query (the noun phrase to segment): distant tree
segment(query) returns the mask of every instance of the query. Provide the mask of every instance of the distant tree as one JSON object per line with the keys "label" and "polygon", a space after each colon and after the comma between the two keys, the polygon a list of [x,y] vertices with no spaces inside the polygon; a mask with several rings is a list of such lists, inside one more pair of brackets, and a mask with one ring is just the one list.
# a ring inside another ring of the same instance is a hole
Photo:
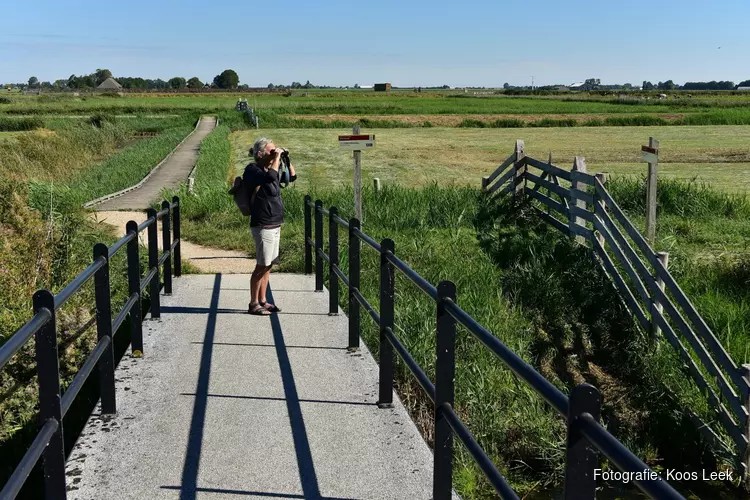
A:
{"label": "distant tree", "polygon": [[250,88],[248,84],[243,84],[238,86],[238,89],[243,90],[248,90]]}
{"label": "distant tree", "polygon": [[743,87],[750,86],[750,80],[746,80],[741,82],[736,86],[740,87]]}
{"label": "distant tree", "polygon": [[353,88],[356,89],[360,89],[360,85],[359,84],[355,84]]}
{"label": "distant tree", "polygon": [[41,88],[44,89],[49,90],[53,89],[53,85],[49,81],[45,81],[41,83]]}
{"label": "distant tree", "polygon": [[654,85],[650,82],[648,81],[644,81],[642,85],[642,90],[652,90],[654,89]]}
{"label": "distant tree", "polygon": [[28,85],[30,88],[34,88],[38,86],[39,82],[38,78],[34,76],[31,76],[28,81]]}
{"label": "distant tree", "polygon": [[510,88],[510,84],[506,82],[506,83],[503,84],[503,88],[506,90]]}
{"label": "distant tree", "polygon": [[59,79],[54,82],[53,83],[53,87],[55,90],[59,90],[66,89],[68,86],[68,80],[60,79]]}
{"label": "distant tree", "polygon": [[193,77],[188,80],[186,84],[188,88],[193,89],[197,89],[202,88],[204,84],[201,81],[201,80],[196,77]]}
{"label": "distant tree", "polygon": [[268,87],[266,88],[270,89],[274,89],[275,87],[273,83],[269,83]]}
{"label": "distant tree", "polygon": [[223,89],[236,89],[239,84],[239,77],[235,71],[230,69],[228,69],[219,74],[214,79],[214,83],[218,88]]}
{"label": "distant tree", "polygon": [[709,82],[686,82],[684,86],[683,85],[683,90],[733,90],[735,86],[734,82],[728,81],[711,81]]}
{"label": "distant tree", "polygon": [[308,79],[306,83],[306,84],[302,86],[303,88],[308,89],[314,88],[314,86]]}
{"label": "distant tree", "polygon": [[658,90],[675,90],[677,87],[672,80],[668,80],[665,82],[659,82],[657,86]]}
{"label": "distant tree", "polygon": [[93,74],[94,84],[97,86],[101,85],[104,81],[113,76],[110,70],[106,69],[97,69],[95,73]]}
{"label": "distant tree", "polygon": [[168,83],[171,89],[182,89],[186,88],[186,82],[185,78],[181,77],[174,77],[169,80]]}

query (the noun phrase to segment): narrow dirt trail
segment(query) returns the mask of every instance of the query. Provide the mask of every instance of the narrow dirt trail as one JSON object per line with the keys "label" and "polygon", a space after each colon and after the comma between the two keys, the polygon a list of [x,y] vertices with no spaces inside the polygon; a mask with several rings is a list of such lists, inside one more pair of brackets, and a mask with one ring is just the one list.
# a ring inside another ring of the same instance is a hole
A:
{"label": "narrow dirt trail", "polygon": [[[243,274],[251,273],[255,265],[255,259],[250,257],[246,253],[219,249],[194,244],[183,240],[181,244],[181,256],[183,261],[187,261],[202,273]],[[125,227],[128,221],[133,220],[140,224],[147,219],[145,212],[129,211],[102,211],[90,213],[95,222],[110,225],[116,232],[118,237],[125,236]],[[140,245],[147,246],[147,235],[145,231],[139,234]],[[159,222],[159,248],[162,249],[161,226]]]}

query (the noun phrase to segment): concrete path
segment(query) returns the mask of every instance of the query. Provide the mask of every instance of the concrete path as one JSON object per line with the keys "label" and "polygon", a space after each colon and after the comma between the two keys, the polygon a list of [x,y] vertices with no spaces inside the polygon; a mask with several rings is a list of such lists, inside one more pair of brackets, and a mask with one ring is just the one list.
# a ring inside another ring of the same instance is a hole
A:
{"label": "concrete path", "polygon": [[185,181],[196,163],[201,142],[216,126],[216,117],[202,117],[196,129],[148,179],[141,187],[114,198],[91,207],[97,211],[126,210],[143,210],[150,207],[152,202],[159,200],[162,189],[167,188],[177,188]]}
{"label": "concrete path", "polygon": [[394,409],[379,409],[376,404],[378,367],[365,347],[360,354],[347,353],[347,318],[327,315],[328,294],[314,292],[314,277],[274,273],[271,282],[272,298],[284,311],[266,318],[246,315],[249,290],[249,275],[185,275],[174,280],[174,295],[162,298],[162,319],[144,322],[145,358],[124,358],[117,370],[118,415],[108,420],[101,418],[97,407],[68,461],[69,499],[258,499],[277,498],[308,499],[431,499],[432,454],[397,397]]}

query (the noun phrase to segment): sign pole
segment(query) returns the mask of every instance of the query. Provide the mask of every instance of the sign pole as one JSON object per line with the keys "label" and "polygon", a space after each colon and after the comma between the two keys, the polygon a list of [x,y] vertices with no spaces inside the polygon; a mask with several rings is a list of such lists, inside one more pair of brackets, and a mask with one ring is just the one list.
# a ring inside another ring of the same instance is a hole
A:
{"label": "sign pole", "polygon": [[646,198],[647,211],[646,216],[646,227],[647,239],[652,245],[655,243],[656,221],[657,195],[658,161],[659,141],[650,136],[648,147],[642,146],[642,160],[648,163],[647,189]]}
{"label": "sign pole", "polygon": [[[362,205],[362,189],[361,166],[361,150],[354,150],[354,198],[355,216],[361,223],[363,222]],[[357,136],[360,132],[360,127],[358,123],[353,126],[353,134]]]}

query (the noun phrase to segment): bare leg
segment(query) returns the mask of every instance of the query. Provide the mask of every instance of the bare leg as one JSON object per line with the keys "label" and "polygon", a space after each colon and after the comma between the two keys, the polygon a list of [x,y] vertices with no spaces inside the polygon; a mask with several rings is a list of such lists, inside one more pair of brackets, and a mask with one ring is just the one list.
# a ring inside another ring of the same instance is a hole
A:
{"label": "bare leg", "polygon": [[263,266],[256,265],[251,277],[251,304],[256,304],[261,300],[261,292],[264,299],[265,297],[265,288],[261,291],[264,279],[263,279],[267,268]]}
{"label": "bare leg", "polygon": [[271,270],[272,266],[268,266],[265,271],[261,279],[261,284],[259,290],[259,300],[262,304],[267,302],[266,297],[266,293],[270,279]]}

